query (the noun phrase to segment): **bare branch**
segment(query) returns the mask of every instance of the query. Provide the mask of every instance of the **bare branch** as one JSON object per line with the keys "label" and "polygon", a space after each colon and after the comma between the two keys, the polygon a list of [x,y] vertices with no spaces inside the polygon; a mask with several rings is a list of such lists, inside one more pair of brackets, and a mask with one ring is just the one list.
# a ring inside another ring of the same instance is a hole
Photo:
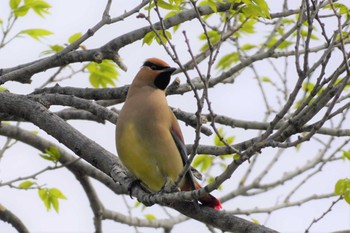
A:
{"label": "bare branch", "polygon": [[313,220],[305,231],[305,233],[309,232],[309,231],[313,224],[314,224],[323,219],[327,214],[331,212],[333,207],[341,200],[342,200],[342,196],[340,196],[337,200],[333,201],[330,206],[319,218],[315,219],[313,219]]}
{"label": "bare branch", "polygon": [[15,228],[18,232],[29,233],[28,229],[26,227],[20,219],[14,214],[9,210],[7,209],[0,203],[0,218],[1,220],[10,224]]}

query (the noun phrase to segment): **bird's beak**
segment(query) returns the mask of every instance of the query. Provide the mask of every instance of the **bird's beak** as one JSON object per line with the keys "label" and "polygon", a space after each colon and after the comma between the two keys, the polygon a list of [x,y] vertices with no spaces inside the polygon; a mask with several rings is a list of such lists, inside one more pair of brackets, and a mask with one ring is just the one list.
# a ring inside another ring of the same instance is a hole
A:
{"label": "bird's beak", "polygon": [[162,72],[163,73],[169,74],[169,76],[177,69],[173,67],[168,67],[170,68],[163,69]]}

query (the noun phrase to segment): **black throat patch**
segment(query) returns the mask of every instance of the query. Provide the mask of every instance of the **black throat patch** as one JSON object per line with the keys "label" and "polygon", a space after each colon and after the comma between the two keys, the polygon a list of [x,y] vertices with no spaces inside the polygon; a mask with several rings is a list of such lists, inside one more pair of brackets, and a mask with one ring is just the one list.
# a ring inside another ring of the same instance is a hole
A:
{"label": "black throat patch", "polygon": [[165,72],[163,73],[161,73],[155,78],[154,85],[158,88],[162,90],[165,90],[168,85],[170,81],[171,75],[171,73]]}

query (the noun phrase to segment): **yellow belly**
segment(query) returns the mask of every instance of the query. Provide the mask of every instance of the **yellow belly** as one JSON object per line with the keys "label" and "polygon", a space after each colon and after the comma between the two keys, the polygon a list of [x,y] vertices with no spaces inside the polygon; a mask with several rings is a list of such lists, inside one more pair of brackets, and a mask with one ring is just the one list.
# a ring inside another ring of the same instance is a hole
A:
{"label": "yellow belly", "polygon": [[181,171],[183,165],[182,164],[181,158],[176,146],[171,137],[170,132],[169,135],[142,135],[143,133],[138,130],[136,126],[129,122],[124,125],[122,132],[117,132],[117,149],[119,157],[128,170],[145,184],[146,184],[151,191],[155,192],[160,191],[167,180],[173,183]]}

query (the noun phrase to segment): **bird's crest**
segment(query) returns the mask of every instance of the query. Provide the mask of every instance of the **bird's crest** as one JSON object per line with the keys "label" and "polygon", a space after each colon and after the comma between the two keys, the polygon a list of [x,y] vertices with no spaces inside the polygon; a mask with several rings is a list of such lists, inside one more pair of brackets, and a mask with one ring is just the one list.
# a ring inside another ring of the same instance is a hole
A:
{"label": "bird's crest", "polygon": [[153,65],[158,66],[163,68],[167,68],[170,67],[166,62],[158,58],[152,57],[154,58],[150,58],[145,61],[144,66],[149,66],[153,64]]}

